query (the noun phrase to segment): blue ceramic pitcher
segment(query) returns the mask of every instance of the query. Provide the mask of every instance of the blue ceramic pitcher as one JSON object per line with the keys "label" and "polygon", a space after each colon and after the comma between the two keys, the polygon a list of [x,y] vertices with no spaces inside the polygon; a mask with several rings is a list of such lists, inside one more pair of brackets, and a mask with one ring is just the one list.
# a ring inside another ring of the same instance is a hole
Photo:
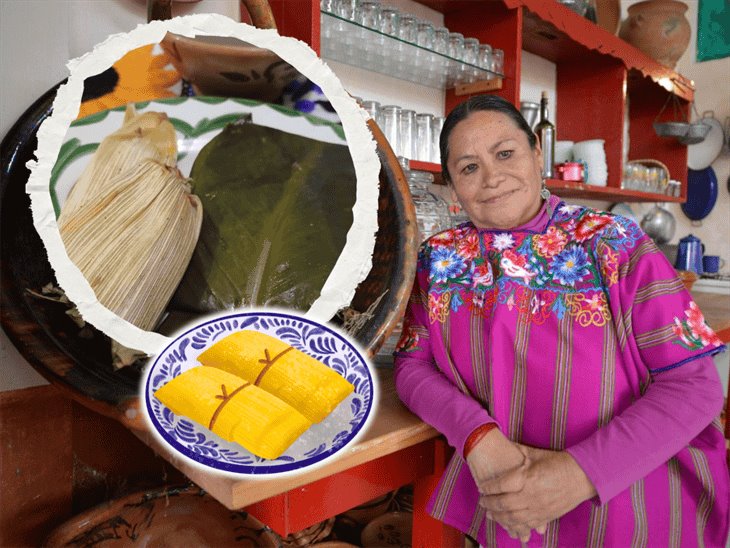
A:
{"label": "blue ceramic pitcher", "polygon": [[675,267],[678,270],[692,271],[699,275],[703,275],[703,267],[702,263],[704,247],[699,238],[690,234],[684,238],[680,239]]}

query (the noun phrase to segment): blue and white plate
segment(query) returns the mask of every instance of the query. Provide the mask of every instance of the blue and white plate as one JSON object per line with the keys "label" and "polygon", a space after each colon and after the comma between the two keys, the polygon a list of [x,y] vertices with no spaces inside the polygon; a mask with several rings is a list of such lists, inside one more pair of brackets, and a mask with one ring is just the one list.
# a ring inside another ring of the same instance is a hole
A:
{"label": "blue and white plate", "polygon": [[[243,474],[267,475],[300,470],[333,456],[353,441],[369,421],[374,402],[374,381],[368,365],[355,346],[340,334],[326,326],[300,316],[269,311],[265,312],[241,312],[207,320],[178,336],[148,367],[142,380],[143,406],[152,429],[165,444],[202,467],[218,471]],[[200,366],[197,356],[228,334],[244,330],[254,330],[277,338],[315,358],[336,371],[356,387],[354,392],[341,402],[334,411],[321,422],[313,425],[277,459],[266,459],[254,455],[238,444],[224,440],[204,427],[182,416],[175,415],[154,396],[154,392],[169,381],[189,369]]]}

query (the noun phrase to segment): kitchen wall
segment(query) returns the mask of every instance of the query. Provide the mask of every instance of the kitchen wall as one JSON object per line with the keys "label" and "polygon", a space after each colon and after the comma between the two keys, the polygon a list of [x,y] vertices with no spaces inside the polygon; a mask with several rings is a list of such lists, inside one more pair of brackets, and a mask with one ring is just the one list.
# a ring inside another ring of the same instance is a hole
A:
{"label": "kitchen wall", "polygon": [[[4,135],[32,101],[67,75],[65,65],[68,60],[83,54],[112,33],[130,30],[145,20],[145,2],[141,0],[1,0],[0,8],[0,134]],[[420,112],[443,113],[443,92],[363,71],[340,63],[329,62],[351,94],[389,104],[399,104]],[[677,71],[695,80],[697,110],[714,110],[716,117],[722,121],[730,114],[730,99],[727,83],[730,79],[730,58],[702,63],[695,63],[695,45],[697,0],[685,0],[689,7],[687,15],[693,30],[690,46],[678,63]],[[718,202],[711,214],[698,226],[692,226],[677,204],[668,207],[678,221],[674,241],[690,232],[702,239],[709,253],[721,255],[730,265],[730,197],[726,183],[730,170],[730,155],[726,150],[713,164],[720,183]],[[526,52],[523,62],[521,89],[523,100],[538,101],[542,89],[548,90],[553,116],[555,112],[555,65]],[[0,391],[41,384],[45,382],[22,358],[4,333],[0,331],[0,362],[4,368],[0,380]],[[195,12],[214,12],[237,18],[238,0],[204,0],[198,3],[176,5],[176,15]],[[392,5],[438,24],[444,20],[440,14],[409,0],[393,0]],[[727,352],[718,364],[727,384],[728,356]],[[650,206],[633,204],[640,219]],[[608,208],[610,202],[585,202],[593,207]],[[623,15],[633,1],[622,1]]]}

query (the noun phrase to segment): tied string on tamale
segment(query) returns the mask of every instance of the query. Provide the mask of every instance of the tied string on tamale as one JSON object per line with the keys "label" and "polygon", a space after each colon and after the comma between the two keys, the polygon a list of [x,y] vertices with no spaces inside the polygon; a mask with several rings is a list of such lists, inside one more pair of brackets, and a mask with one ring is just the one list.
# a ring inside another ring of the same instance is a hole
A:
{"label": "tied string on tamale", "polygon": [[216,409],[213,414],[210,421],[208,428],[209,430],[213,431],[213,427],[216,420],[225,405],[239,392],[248,386],[250,386],[250,382],[246,382],[240,386],[228,395],[227,390],[225,385],[221,383],[221,394],[214,397],[217,399],[221,399],[222,401]]}
{"label": "tied string on tamale", "polygon": [[265,357],[264,359],[260,359],[259,362],[265,364],[255,380],[254,385],[258,386],[266,372],[270,369],[277,360],[286,353],[294,348],[290,346],[272,358],[270,358],[269,350],[266,348],[264,349]]}

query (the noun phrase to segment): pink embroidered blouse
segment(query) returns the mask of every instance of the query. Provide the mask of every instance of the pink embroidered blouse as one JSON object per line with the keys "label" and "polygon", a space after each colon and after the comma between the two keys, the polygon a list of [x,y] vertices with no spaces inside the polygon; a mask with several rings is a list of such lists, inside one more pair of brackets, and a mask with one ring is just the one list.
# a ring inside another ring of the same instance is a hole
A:
{"label": "pink embroidered blouse", "polygon": [[478,229],[469,222],[433,236],[421,246],[417,274],[395,360],[396,387],[402,400],[412,411],[443,433],[456,451],[429,503],[429,513],[469,534],[485,546],[519,545],[496,523],[487,519],[478,505],[478,491],[462,456],[465,439],[477,426],[494,420],[511,440],[536,447],[568,451],[591,479],[599,495],[549,524],[546,534],[531,533],[530,546],[696,546],[724,546],[728,535],[729,485],[724,436],[718,418],[724,395],[711,355],[724,348],[662,254],[637,225],[626,218],[567,204],[552,196],[548,205],[528,224],[509,231]]}

